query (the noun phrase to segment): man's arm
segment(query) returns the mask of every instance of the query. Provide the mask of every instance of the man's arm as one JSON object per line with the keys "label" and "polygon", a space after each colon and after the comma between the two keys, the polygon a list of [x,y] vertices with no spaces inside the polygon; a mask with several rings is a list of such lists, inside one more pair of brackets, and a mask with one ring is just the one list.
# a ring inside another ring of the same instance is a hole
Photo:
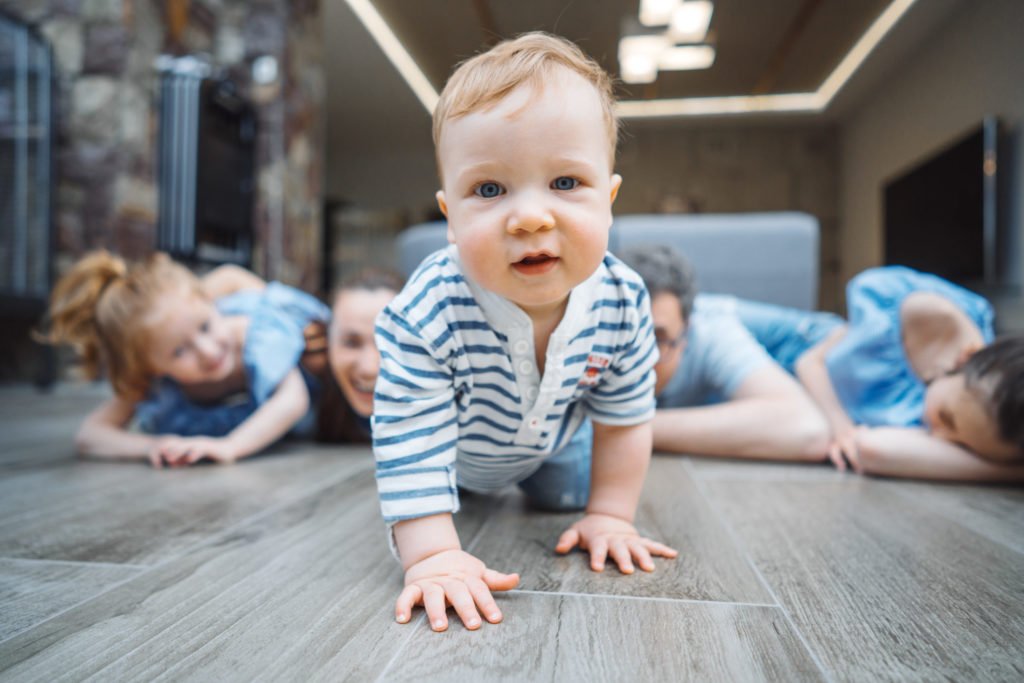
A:
{"label": "man's arm", "polygon": [[999,465],[983,460],[972,453],[947,441],[934,436],[919,428],[881,427],[872,428],[862,427],[857,431],[856,438],[858,461],[854,463],[858,472],[883,476],[952,481],[1000,483],[1015,483],[1024,482],[1024,465]]}
{"label": "man's arm", "polygon": [[654,449],[660,451],[717,456],[810,461],[820,461],[825,458],[830,436],[829,427],[822,414],[796,381],[772,361],[751,372],[727,402],[706,406],[658,409],[654,419]]}

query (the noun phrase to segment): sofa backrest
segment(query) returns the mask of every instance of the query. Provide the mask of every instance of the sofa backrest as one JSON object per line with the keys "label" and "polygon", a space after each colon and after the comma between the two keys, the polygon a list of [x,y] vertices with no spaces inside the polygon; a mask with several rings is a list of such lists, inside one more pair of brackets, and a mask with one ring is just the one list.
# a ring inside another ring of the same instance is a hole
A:
{"label": "sofa backrest", "polygon": [[610,238],[610,250],[642,244],[670,244],[684,254],[694,266],[699,291],[730,294],[745,298],[812,311],[817,305],[819,269],[819,228],[817,219],[808,214],[795,212],[770,212],[772,213],[623,215],[616,218]]}
{"label": "sofa backrest", "polygon": [[[700,291],[730,294],[756,300],[803,309],[814,309],[817,305],[819,224],[812,215],[795,212],[735,214],[679,214],[625,215],[616,217],[609,240],[609,250],[642,244],[669,244],[681,251],[694,264]],[[407,277],[427,255],[447,245],[446,222],[436,221],[412,226],[398,236],[396,244],[399,267]]]}

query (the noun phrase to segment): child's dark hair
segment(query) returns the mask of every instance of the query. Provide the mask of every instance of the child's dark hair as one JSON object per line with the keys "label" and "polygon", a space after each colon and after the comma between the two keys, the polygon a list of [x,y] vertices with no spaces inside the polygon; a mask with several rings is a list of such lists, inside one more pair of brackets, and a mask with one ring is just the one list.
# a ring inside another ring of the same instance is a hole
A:
{"label": "child's dark hair", "polygon": [[1024,460],[1024,335],[1019,334],[1001,338],[972,355],[964,365],[965,381],[968,387],[988,397],[987,401],[995,418],[1001,439],[1015,446],[1016,450],[1015,461]]}

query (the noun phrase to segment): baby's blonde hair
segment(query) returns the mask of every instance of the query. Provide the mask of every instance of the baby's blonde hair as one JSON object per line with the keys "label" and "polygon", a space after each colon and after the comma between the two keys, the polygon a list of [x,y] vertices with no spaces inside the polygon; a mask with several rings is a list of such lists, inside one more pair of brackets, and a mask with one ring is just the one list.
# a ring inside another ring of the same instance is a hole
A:
{"label": "baby's blonde hair", "polygon": [[460,64],[446,83],[433,114],[433,140],[437,151],[444,126],[447,122],[477,111],[485,110],[493,106],[522,84],[527,83],[539,91],[557,68],[565,68],[579,75],[592,85],[599,95],[608,138],[610,163],[613,167],[618,136],[618,121],[615,114],[612,80],[598,63],[586,55],[572,42],[564,38],[542,32],[530,32],[511,40],[506,40]]}
{"label": "baby's blonde hair", "polygon": [[142,263],[130,267],[122,258],[103,250],[89,253],[75,264],[56,284],[50,298],[49,331],[41,337],[50,344],[69,344],[76,350],[85,376],[95,380],[104,368],[117,395],[136,402],[144,398],[154,378],[147,351],[152,335],[146,324],[152,322],[150,314],[161,295],[183,289],[204,297],[199,279],[183,266],[172,261],[166,254],[157,253]]}

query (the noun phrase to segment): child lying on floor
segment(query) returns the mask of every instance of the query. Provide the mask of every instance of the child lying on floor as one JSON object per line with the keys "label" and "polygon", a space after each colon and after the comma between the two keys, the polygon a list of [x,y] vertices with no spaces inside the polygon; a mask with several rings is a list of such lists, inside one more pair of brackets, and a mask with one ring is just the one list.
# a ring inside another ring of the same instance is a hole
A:
{"label": "child lying on floor", "polygon": [[869,269],[851,280],[847,289],[849,323],[828,313],[802,311],[729,298],[709,297],[717,307],[728,306],[780,364],[794,372],[825,413],[834,434],[829,456],[838,468],[891,476],[950,480],[1003,482],[1024,481],[1024,336],[1016,335],[994,340],[992,307],[982,297],[935,276],[899,266]]}
{"label": "child lying on floor", "polygon": [[[299,367],[306,345],[304,329],[311,322],[328,320],[329,310],[315,298],[278,282],[265,285],[259,278],[237,267],[220,267],[201,280],[162,253],[132,267],[110,253],[101,250],[85,256],[56,284],[51,298],[49,342],[71,344],[80,355],[86,375],[94,379],[104,370],[116,394],[88,416],[77,433],[76,446],[81,455],[115,459],[147,459],[154,467],[190,465],[204,459],[226,464],[260,451],[310,418],[312,378]],[[128,430],[134,418],[143,433]]]}
{"label": "child lying on floor", "polygon": [[459,506],[457,486],[485,493],[517,483],[537,505],[551,509],[585,509],[585,515],[561,535],[555,550],[565,553],[577,545],[589,551],[591,568],[601,572],[609,556],[624,573],[655,568],[651,555],[675,557],[675,550],[638,534],[633,521],[651,453],[655,346],[647,294],[639,277],[607,252],[612,203],[622,179],[613,172],[616,131],[609,79],[602,69],[568,41],[544,34],[528,34],[503,43],[461,65],[448,82],[434,114],[434,134],[442,185],[436,199],[448,219],[451,247],[429,256],[378,319],[376,336],[382,359],[374,405],[373,432],[381,506],[405,571],[405,586],[396,603],[396,620],[407,623],[414,605],[423,603],[433,630],[447,629],[446,604],[451,604],[469,630],[480,627],[479,609],[492,624],[502,617],[490,591],[514,588],[519,577],[492,570],[462,548],[451,517]]}

